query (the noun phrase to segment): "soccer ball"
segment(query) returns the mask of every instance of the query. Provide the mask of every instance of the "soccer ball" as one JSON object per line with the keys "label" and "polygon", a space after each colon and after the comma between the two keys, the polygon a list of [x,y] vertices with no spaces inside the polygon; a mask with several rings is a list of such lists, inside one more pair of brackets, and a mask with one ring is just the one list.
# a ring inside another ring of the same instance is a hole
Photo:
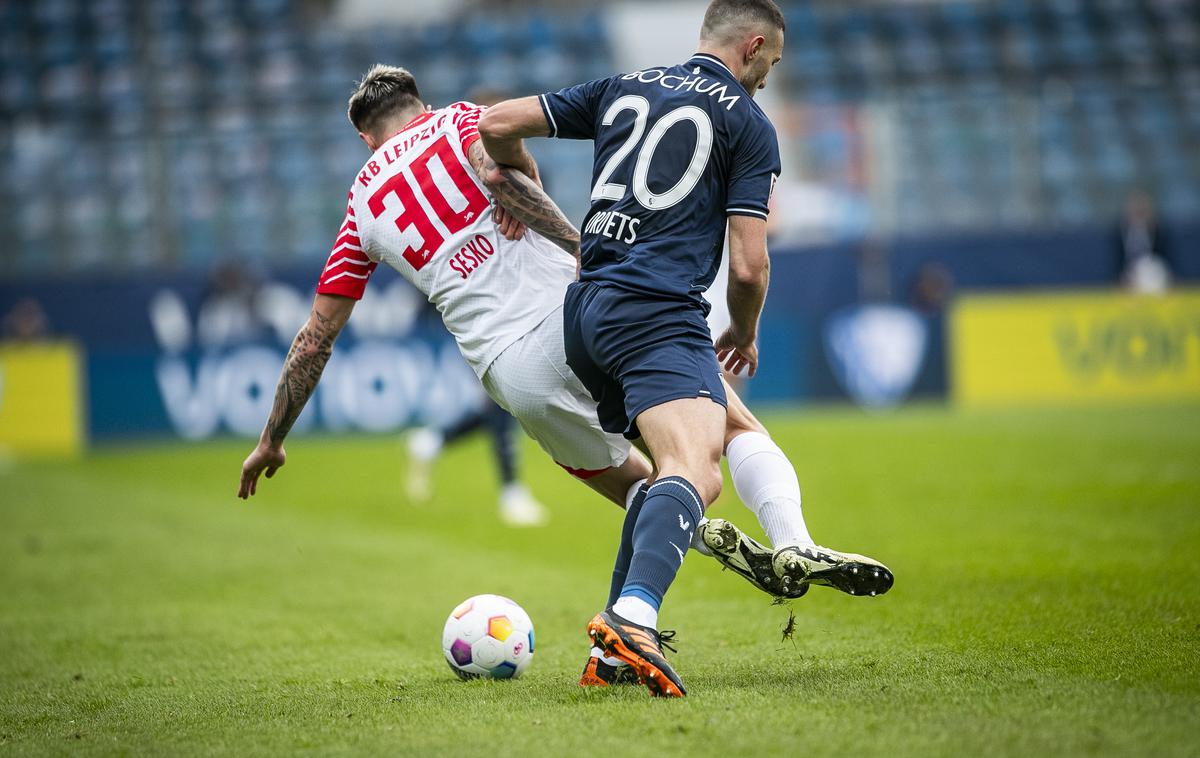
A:
{"label": "soccer ball", "polygon": [[469,598],[455,608],[446,621],[442,636],[443,653],[451,669],[462,679],[485,677],[500,679],[517,678],[530,665],[534,651],[534,628],[528,615],[517,603],[503,596],[484,594]]}

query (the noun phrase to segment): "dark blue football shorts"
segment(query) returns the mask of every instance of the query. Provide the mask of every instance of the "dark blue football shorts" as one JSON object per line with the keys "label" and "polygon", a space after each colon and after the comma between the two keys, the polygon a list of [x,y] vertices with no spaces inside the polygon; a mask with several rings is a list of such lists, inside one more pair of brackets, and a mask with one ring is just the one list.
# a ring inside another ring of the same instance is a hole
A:
{"label": "dark blue football shorts", "polygon": [[672,400],[705,396],[726,407],[727,400],[705,315],[695,303],[656,298],[593,282],[574,282],[568,287],[564,304],[564,337],[567,363],[597,402],[599,420],[603,430],[633,439],[640,437],[635,421],[643,411]]}

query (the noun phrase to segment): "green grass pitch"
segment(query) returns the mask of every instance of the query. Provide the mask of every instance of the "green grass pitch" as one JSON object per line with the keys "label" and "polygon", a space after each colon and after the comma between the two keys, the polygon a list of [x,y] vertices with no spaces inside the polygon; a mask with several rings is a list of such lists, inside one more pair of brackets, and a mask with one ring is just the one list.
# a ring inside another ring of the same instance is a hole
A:
{"label": "green grass pitch", "polygon": [[[928,407],[874,417],[845,409],[766,415],[766,420],[800,472],[809,527],[823,544],[877,556],[894,568],[898,582],[887,597],[855,598],[817,587],[795,604],[795,638],[780,641],[787,612],[705,557],[692,552],[663,610],[663,626],[677,629],[682,645],[674,660],[691,693],[684,701],[653,700],[639,687],[584,692],[575,685],[588,648],[583,628],[605,597],[621,514],[563,474],[528,443],[523,467],[536,494],[553,508],[553,526],[535,531],[504,530],[494,519],[495,470],[482,438],[450,451],[438,466],[436,502],[418,508],[402,498],[403,449],[394,438],[298,438],[289,445],[289,464],[247,504],[233,498],[246,442],[104,449],[77,463],[8,464],[0,475],[0,754],[193,754],[650,755],[1198,755],[1200,747],[1200,407],[1152,409],[958,414]],[[528,675],[514,682],[458,682],[441,659],[439,640],[443,619],[458,601],[482,591],[510,595],[530,612],[538,633],[538,651]],[[729,490],[712,510],[760,533]]]}

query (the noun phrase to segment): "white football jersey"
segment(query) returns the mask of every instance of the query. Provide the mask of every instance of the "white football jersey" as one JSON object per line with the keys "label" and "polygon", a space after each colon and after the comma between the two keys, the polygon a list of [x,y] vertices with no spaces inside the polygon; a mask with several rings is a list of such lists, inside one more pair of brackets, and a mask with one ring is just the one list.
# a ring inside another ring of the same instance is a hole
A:
{"label": "white football jersey", "polygon": [[377,150],[364,165],[351,188],[346,217],[320,280],[317,292],[361,299],[368,279],[379,261],[394,267],[433,303],[477,375],[482,376],[495,358],[562,304],[566,288],[576,275],[573,257],[543,237],[529,230],[521,241],[504,240],[492,218],[494,200],[469,163],[466,151],[479,137],[476,124],[484,108],[461,102],[418,116]]}

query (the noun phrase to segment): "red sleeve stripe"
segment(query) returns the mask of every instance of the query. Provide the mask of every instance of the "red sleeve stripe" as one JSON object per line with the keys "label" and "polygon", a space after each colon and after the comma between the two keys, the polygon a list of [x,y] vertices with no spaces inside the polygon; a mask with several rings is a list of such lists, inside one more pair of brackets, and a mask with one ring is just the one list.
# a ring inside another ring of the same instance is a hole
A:
{"label": "red sleeve stripe", "polygon": [[363,297],[368,280],[376,268],[378,263],[371,261],[364,261],[347,258],[342,258],[333,261],[322,273],[317,290],[320,294],[331,294],[349,297],[357,300]]}
{"label": "red sleeve stripe", "polygon": [[370,267],[374,262],[367,259],[358,259],[345,256],[331,261],[322,272],[326,273],[344,264],[366,267]]}
{"label": "red sleeve stripe", "polygon": [[344,277],[350,277],[361,280],[366,280],[370,277],[370,272],[362,274],[358,274],[347,271],[342,271],[330,277],[326,278],[322,281],[322,286],[328,285],[335,281]]}
{"label": "red sleeve stripe", "polygon": [[477,107],[470,108],[462,106],[455,107],[461,107],[462,111],[454,117],[453,121],[458,128],[461,146],[465,155],[472,143],[479,139],[478,124],[480,117],[485,109]]}
{"label": "red sleeve stripe", "polygon": [[[318,280],[317,293],[342,296],[358,300],[362,298],[369,278],[378,265],[363,252],[363,245],[359,235],[353,207],[348,205],[343,223],[339,230],[327,262]],[[353,203],[353,191],[348,196]]]}
{"label": "red sleeve stripe", "polygon": [[351,233],[347,233],[340,236],[335,240],[334,245],[333,252],[336,252],[343,247],[361,251],[361,243],[360,238],[356,235]]}

